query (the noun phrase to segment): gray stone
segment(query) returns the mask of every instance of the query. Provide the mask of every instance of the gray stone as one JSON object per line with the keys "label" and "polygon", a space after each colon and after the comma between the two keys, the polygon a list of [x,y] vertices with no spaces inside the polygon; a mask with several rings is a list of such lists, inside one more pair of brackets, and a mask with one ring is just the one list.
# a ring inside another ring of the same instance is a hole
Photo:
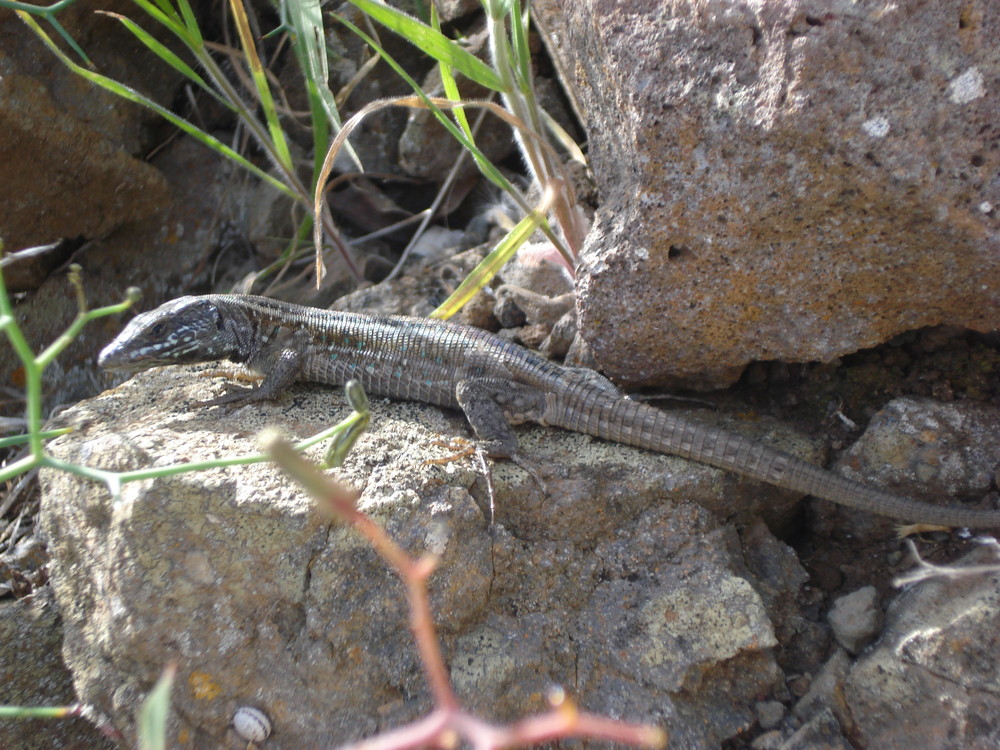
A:
{"label": "gray stone", "polygon": [[878,593],[874,586],[866,586],[849,594],[839,597],[834,603],[828,614],[828,620],[838,643],[851,654],[857,654],[877,636],[882,624],[882,611],[879,605]]}
{"label": "gray stone", "polygon": [[[873,417],[864,434],[836,461],[835,470],[850,478],[887,489],[898,494],[937,503],[958,505],[963,501],[987,502],[1000,449],[1000,407],[972,400],[941,402],[926,398],[904,397],[894,399]],[[866,517],[827,507],[828,520],[839,532],[860,538],[885,537],[892,527],[889,519]]]}
{"label": "gray stone", "polygon": [[843,735],[836,718],[830,710],[826,709],[816,714],[781,745],[779,750],[853,750],[852,746]]}
{"label": "gray stone", "polygon": [[943,402],[922,398],[905,397],[894,399],[873,417],[861,438],[837,460],[837,467],[846,475],[885,486],[920,487],[951,497],[983,495],[991,488],[993,471],[1000,452],[1000,408],[986,403],[970,400]]}
{"label": "gray stone", "polygon": [[785,740],[782,733],[776,730],[772,730],[762,734],[755,738],[750,744],[751,750],[777,750]]}
{"label": "gray stone", "polygon": [[[845,701],[854,723],[852,734],[863,747],[990,748],[1000,745],[1000,664],[997,658],[1000,641],[996,624],[1000,621],[1000,575],[992,574],[925,581],[898,595],[886,612],[886,625],[878,644],[866,652],[851,669],[844,684]],[[984,548],[955,563],[954,567],[995,562],[995,558]]]}
{"label": "gray stone", "polygon": [[793,709],[793,715],[804,722],[822,712],[829,710],[849,727],[849,718],[843,696],[843,684],[851,664],[851,659],[844,650],[837,649],[827,661],[811,683],[808,690],[796,704]]}
{"label": "gray stone", "polygon": [[[434,443],[465,431],[462,419],[429,406],[374,402],[374,423],[338,475],[362,491],[359,505],[412,554],[435,552],[440,562],[429,584],[435,618],[459,697],[469,709],[496,720],[511,720],[542,708],[549,686],[562,684],[583,709],[667,726],[673,748],[715,746],[753,724],[755,701],[778,690],[782,678],[770,651],[776,644],[769,601],[746,566],[738,534],[718,519],[754,512],[785,496],[708,468],[543,427],[519,430],[522,446],[541,468],[548,494],[519,467],[501,463],[493,469],[497,492],[494,525],[477,466],[467,459],[428,464],[452,452]],[[411,720],[431,706],[409,631],[401,585],[353,530],[313,514],[311,502],[277,469],[262,463],[126,484],[115,502],[104,487],[73,475],[44,470],[42,524],[49,540],[53,586],[66,622],[65,657],[82,700],[95,704],[132,743],[134,710],[168,660],[180,663],[169,743],[178,748],[220,746],[233,732],[226,727],[238,705],[265,711],[274,727],[268,748],[326,746]],[[258,451],[253,434],[269,423],[301,437],[329,425],[341,400],[332,388],[296,387],[282,403],[225,410],[191,410],[190,404],[219,390],[189,366],[146,372],[65,414],[82,429],[51,444],[54,456],[120,470]]]}
{"label": "gray stone", "polygon": [[828,361],[918,327],[949,323],[987,332],[1000,326],[1000,153],[995,148],[1000,89],[989,84],[1000,76],[1000,14],[995,3],[819,3],[797,0],[751,4],[735,0],[698,3],[651,0],[538,0],[532,8],[587,130],[590,160],[602,199],[579,269],[579,326],[604,372],[625,382],[709,388],[731,383],[751,360]]}
{"label": "gray stone", "polygon": [[[43,587],[23,599],[0,601],[0,680],[3,686],[1,700],[4,705],[25,706],[67,706],[76,703],[71,675],[60,659],[63,632],[52,589]],[[109,750],[115,746],[83,718],[60,719],[0,720],[0,747],[22,750],[50,750],[54,748],[71,748],[81,750]]]}
{"label": "gray stone", "polygon": [[762,729],[768,730],[772,729],[780,724],[785,715],[785,707],[780,701],[763,701],[757,703],[755,707],[758,723]]}

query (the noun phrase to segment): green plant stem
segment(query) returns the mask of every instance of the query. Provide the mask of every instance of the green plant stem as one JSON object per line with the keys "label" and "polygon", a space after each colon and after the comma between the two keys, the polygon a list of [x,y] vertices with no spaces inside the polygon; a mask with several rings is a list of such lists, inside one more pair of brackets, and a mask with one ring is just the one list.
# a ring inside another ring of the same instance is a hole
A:
{"label": "green plant stem", "polygon": [[[134,292],[124,302],[90,311],[80,310],[66,331],[36,357],[16,322],[0,267],[0,328],[7,336],[24,369],[25,384],[26,422],[30,455],[29,460],[39,461],[44,457],[42,423],[42,372],[75,338],[85,324],[96,318],[125,311],[138,299]],[[0,475],[0,479],[7,475],[12,467],[8,466]],[[22,462],[18,462],[12,466],[18,466]]]}
{"label": "green plant stem", "polygon": [[0,0],[0,6],[27,13],[44,18],[59,34],[73,51],[90,67],[94,67],[92,62],[71,36],[58,21],[55,14],[72,5],[77,0],[60,0],[48,6],[39,6],[14,0]]}
{"label": "green plant stem", "polygon": [[[521,16],[520,3],[515,1],[510,15],[511,31],[519,54],[515,56],[508,40],[506,25],[506,16],[487,12],[488,33],[494,66],[503,81],[502,97],[509,110],[519,119],[528,124],[529,131],[540,134],[546,132],[535,100],[529,60],[525,58],[527,50],[523,37],[523,27],[527,19]],[[538,142],[524,137],[522,131],[516,130],[515,135],[535,180],[542,187],[557,186],[551,208],[561,229],[569,251],[559,243],[555,245],[572,269],[581,249],[583,240],[574,209],[575,201],[569,192],[572,187],[564,180],[562,166],[548,149],[540,148]]]}
{"label": "green plant stem", "polygon": [[68,706],[33,707],[17,706],[0,706],[0,719],[27,719],[50,718],[65,718],[79,715],[81,707],[77,704]]}
{"label": "green plant stem", "polygon": [[[22,445],[28,442],[28,435],[17,435],[5,438],[0,438],[0,449]],[[64,428],[51,430],[41,432],[40,435],[43,440],[48,440],[71,432],[73,428],[68,427]]]}
{"label": "green plant stem", "polygon": [[[4,480],[8,473],[13,476],[36,466],[40,466],[65,471],[104,484],[115,498],[119,497],[121,485],[129,482],[174,476],[185,473],[257,463],[270,460],[266,453],[258,453],[193,462],[167,465],[121,472],[109,471],[71,463],[46,455],[37,461],[30,455],[0,472],[0,481]],[[348,390],[348,399],[355,411],[339,423],[295,444],[294,449],[301,452],[329,439],[333,439],[333,446],[327,455],[335,455],[341,461],[370,419],[365,398],[363,411],[357,408],[361,403],[356,394]],[[10,473],[16,467],[18,471]]]}
{"label": "green plant stem", "polygon": [[37,15],[45,17],[50,14],[59,12],[77,1],[75,0],[61,0],[48,6],[42,6],[21,2],[14,0],[0,0],[0,7],[6,7],[15,10],[22,10]]}

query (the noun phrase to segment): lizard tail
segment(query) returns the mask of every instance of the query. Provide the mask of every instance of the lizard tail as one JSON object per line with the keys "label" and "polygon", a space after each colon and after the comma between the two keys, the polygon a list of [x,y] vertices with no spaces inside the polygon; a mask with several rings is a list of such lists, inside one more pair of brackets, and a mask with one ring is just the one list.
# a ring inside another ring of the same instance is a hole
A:
{"label": "lizard tail", "polygon": [[790,454],[721,428],[683,418],[625,398],[601,398],[595,402],[591,393],[586,404],[565,402],[548,404],[544,422],[563,428],[653,451],[676,455],[778,486],[835,502],[842,505],[906,521],[957,527],[1000,528],[1000,511],[947,507],[909,499],[833,473]]}

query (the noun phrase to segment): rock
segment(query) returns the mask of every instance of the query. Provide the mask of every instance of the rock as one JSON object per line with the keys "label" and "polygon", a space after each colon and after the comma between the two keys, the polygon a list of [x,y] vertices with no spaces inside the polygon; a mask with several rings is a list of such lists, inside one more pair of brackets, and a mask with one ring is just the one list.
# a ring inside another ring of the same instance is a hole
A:
{"label": "rock", "polygon": [[780,701],[763,701],[757,703],[755,707],[758,723],[762,729],[767,730],[772,729],[780,724],[785,715],[785,707]]}
{"label": "rock", "polygon": [[[407,174],[423,181],[441,185],[453,169],[464,150],[459,142],[441,125],[428,109],[411,109],[398,144],[399,165]],[[476,145],[491,163],[499,164],[514,151],[515,141],[509,125],[488,112],[476,135]],[[469,101],[487,100],[493,92],[461,76],[457,80],[461,97]],[[444,97],[439,68],[435,66],[423,80],[422,87],[429,96]],[[467,154],[459,170],[458,179],[478,175],[478,169],[472,157]],[[472,35],[468,51],[478,55],[484,52],[487,41],[485,33]],[[479,108],[467,108],[466,112],[471,126],[476,120],[480,112]]]}
{"label": "rock", "polygon": [[995,148],[1000,89],[988,84],[1000,76],[995,40],[1000,34],[1000,17],[989,4],[903,3],[890,6],[817,5],[799,0],[754,4],[731,0],[694,4],[685,2],[540,0],[531,7],[587,128],[590,160],[603,201],[583,252],[578,279],[580,327],[604,373],[625,383],[710,388],[732,383],[752,360],[827,361],[919,327],[948,323],[986,332],[1000,326],[1000,153]]}
{"label": "rock", "polygon": [[872,481],[880,485],[910,487],[922,486],[936,493],[953,497],[974,497],[983,495],[991,489],[993,472],[1000,452],[1000,408],[986,403],[970,400],[943,403],[931,399],[904,397],[892,400],[873,417],[861,438],[837,461],[837,468],[844,474],[863,481]]}
{"label": "rock", "polygon": [[807,721],[821,713],[828,711],[849,726],[849,718],[843,696],[843,684],[852,661],[845,651],[837,649],[812,681],[807,692],[795,705],[793,709],[794,716],[803,721]]}
{"label": "rock", "polygon": [[[360,69],[369,58],[370,52],[363,40],[342,24],[326,24],[327,43],[330,54],[331,75],[330,86],[332,91],[349,90],[350,94],[340,108],[342,119],[346,122],[348,118],[373,101],[400,96],[413,96],[413,90],[389,65],[379,64],[366,74],[358,76]],[[400,137],[406,125],[408,110],[401,107],[389,107],[370,114],[352,134],[350,141],[366,171],[375,174],[401,174],[397,151]],[[435,65],[434,61],[400,36],[379,27],[381,45],[414,80],[422,80]],[[352,23],[364,27],[366,17],[359,8],[342,4],[338,11]],[[338,169],[345,171],[357,170],[345,153],[338,161]],[[421,14],[425,11],[413,4],[408,10]],[[407,8],[395,5],[403,11]]]}
{"label": "rock", "polygon": [[437,5],[440,16],[443,21],[451,21],[481,9],[482,6],[475,0],[441,0]]}
{"label": "rock", "polygon": [[[0,21],[0,133],[0,164],[4,164],[0,192],[0,231],[7,252],[68,238],[104,236],[126,223],[150,216],[168,203],[169,194],[163,177],[142,158],[156,136],[150,126],[159,116],[96,87],[64,66],[20,19],[7,12]],[[85,1],[63,11],[58,18],[105,75],[127,83],[153,99],[168,104],[183,77],[165,65],[149,65],[156,57],[144,54],[140,42],[117,21],[93,12],[95,3]],[[65,261],[65,257],[50,256],[4,269],[9,289],[35,288],[50,269]],[[135,5],[120,0],[99,4],[102,10],[134,15]]]}
{"label": "rock", "polygon": [[[925,581],[898,595],[888,606],[885,628],[878,644],[866,652],[851,669],[845,683],[845,701],[855,724],[852,735],[860,747],[988,748],[1000,745],[1000,664],[997,659],[1000,642],[996,623],[1000,620],[1000,576],[994,574]],[[955,567],[996,561],[988,550],[980,549],[955,563]]]}
{"label": "rock", "polygon": [[[522,319],[530,324],[537,325],[550,329],[573,308],[574,300],[574,295],[570,292],[554,297],[539,294],[531,290],[509,284],[505,284],[497,289],[497,304],[498,308],[506,303],[512,305],[521,312]],[[497,312],[497,319],[504,323],[501,313]]]}
{"label": "rock", "polygon": [[[458,283],[480,263],[491,248],[484,244],[423,267],[411,269],[408,273],[355,291],[335,299],[329,307],[334,310],[378,314],[426,317],[453,292]],[[451,319],[455,322],[476,326],[494,331],[498,325],[492,313],[495,297],[490,289],[478,293]]]}
{"label": "rock", "polygon": [[[71,676],[59,657],[63,634],[59,615],[51,589],[44,586],[23,599],[0,601],[0,681],[3,685],[2,700],[4,705],[29,706],[66,706],[76,703]],[[111,750],[115,744],[101,736],[88,722],[80,718],[60,719],[7,720],[0,722],[0,747],[22,750],[50,750],[54,748],[77,748],[88,750]]]}
{"label": "rock", "polygon": [[781,750],[853,750],[852,746],[843,735],[837,721],[832,712],[824,710],[817,714],[807,722],[786,741],[779,746]]}
{"label": "rock", "polygon": [[[500,463],[493,470],[498,495],[493,517],[476,464],[465,459],[428,464],[451,453],[434,442],[466,431],[461,418],[430,406],[376,402],[372,425],[338,474],[361,491],[360,505],[412,554],[435,552],[441,560],[429,586],[438,630],[460,699],[469,709],[494,720],[512,720],[543,707],[548,687],[562,684],[584,710],[669,726],[673,748],[714,747],[754,725],[756,701],[779,690],[783,678],[771,655],[781,582],[762,584],[752,571],[781,565],[747,564],[737,532],[719,519],[745,516],[789,497],[688,462],[541,427],[518,430],[526,454],[536,459],[548,493],[519,467]],[[168,661],[178,661],[169,745],[177,748],[218,747],[233,737],[230,720],[240,705],[264,712],[274,727],[267,748],[328,746],[416,718],[431,706],[407,626],[401,586],[374,552],[349,528],[325,521],[291,482],[270,465],[255,464],[125,484],[117,501],[101,485],[67,473],[43,470],[42,526],[49,542],[52,584],[65,619],[64,655],[82,699],[95,705],[134,744],[134,711]],[[337,392],[318,386],[295,387],[282,402],[227,410],[192,410],[190,405],[219,391],[189,366],[149,371],[63,415],[81,428],[51,443],[52,454],[64,460],[121,470],[258,451],[253,435],[267,423],[302,437],[330,424]]]}
{"label": "rock", "polygon": [[[0,75],[0,126],[5,134],[0,152],[0,159],[5,164],[0,217],[0,231],[10,252],[30,246],[47,244],[65,237],[100,237],[126,223],[147,217],[166,206],[169,195],[162,175],[148,164],[134,158],[56,104],[35,80],[15,74]],[[46,269],[30,274],[22,274],[16,264],[9,273],[11,290],[22,290],[40,283]]]}
{"label": "rock", "polygon": [[873,586],[866,586],[858,590],[837,599],[828,614],[828,620],[838,643],[850,653],[856,655],[877,636],[882,624],[882,612],[879,606],[877,589]]}
{"label": "rock", "polygon": [[[21,597],[43,586],[48,581],[47,566],[48,560],[47,551],[34,535],[30,535],[30,527],[23,529],[23,535],[12,548],[0,555],[0,598],[12,593],[17,597]],[[0,523],[0,527],[6,533],[10,527],[5,523]]]}
{"label": "rock", "polygon": [[[792,548],[777,539],[762,521],[753,521],[741,526],[740,535],[744,559],[753,578],[758,581],[757,589],[772,615],[776,637],[781,645],[777,658],[782,669],[789,674],[813,673],[819,669],[826,657],[830,637],[828,628],[814,620],[812,599],[814,595],[807,586],[809,577]],[[791,699],[788,690],[774,695],[779,700]],[[785,526],[776,526],[780,533],[784,533]]]}
{"label": "rock", "polygon": [[[282,195],[268,185],[234,179],[233,166],[221,162],[197,142],[182,137],[159,153],[152,164],[168,185],[170,198],[163,210],[140,221],[129,221],[107,236],[91,241],[77,259],[84,270],[84,283],[91,306],[120,303],[128,286],[138,285],[145,295],[135,309],[150,309],[199,283],[206,283],[212,267],[203,262],[208,249],[223,246],[234,223],[219,220],[221,216],[239,223],[236,232],[253,242],[282,232],[276,214],[287,220],[287,205]],[[45,373],[46,397],[51,405],[65,403],[93,394],[98,379],[95,354],[121,329],[123,316],[101,318],[88,325]],[[69,325],[77,311],[75,296],[63,273],[48,277],[35,293],[17,305],[14,313],[25,335],[37,352],[50,343]],[[0,376],[7,382],[16,382],[15,368],[20,364],[13,355],[0,357]],[[229,274],[240,273],[240,267],[233,259]]]}
{"label": "rock", "polygon": [[[884,488],[902,495],[944,504],[960,505],[962,501],[981,501],[990,491],[1000,449],[1000,408],[984,403],[970,400],[942,403],[931,399],[903,397],[890,402],[872,418],[865,432],[836,462],[835,470],[853,479]],[[864,538],[871,536],[885,536],[891,525],[890,520],[866,518],[832,509],[824,503],[830,523],[842,533]]]}
{"label": "rock", "polygon": [[750,743],[749,747],[753,750],[776,750],[780,747],[784,740],[780,731],[772,730],[764,733],[758,736]]}

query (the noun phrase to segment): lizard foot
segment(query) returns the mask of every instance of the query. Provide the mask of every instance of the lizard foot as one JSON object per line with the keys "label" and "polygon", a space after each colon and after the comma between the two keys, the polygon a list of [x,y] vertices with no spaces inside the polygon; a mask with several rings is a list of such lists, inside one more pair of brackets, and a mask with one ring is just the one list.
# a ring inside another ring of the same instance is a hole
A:
{"label": "lizard foot", "polygon": [[538,470],[537,466],[523,457],[519,454],[515,453],[510,456],[509,459],[530,475],[538,485],[544,497],[548,495],[547,487]]}
{"label": "lizard foot", "polygon": [[238,405],[269,400],[269,396],[264,394],[260,388],[246,388],[235,386],[231,384],[226,384],[226,388],[227,392],[220,396],[208,400],[196,402],[194,405],[200,407],[208,407],[232,404]]}
{"label": "lizard foot", "polygon": [[[475,455],[480,468],[480,472],[485,479],[490,511],[490,527],[494,525],[495,519],[496,495],[492,472],[490,465],[489,458],[495,454],[491,452],[489,446],[478,444],[475,448]],[[501,456],[509,459],[529,474],[539,486],[543,494],[547,496],[547,488],[536,467],[517,453]]]}
{"label": "lizard foot", "polygon": [[221,377],[231,381],[237,381],[247,383],[259,383],[264,379],[262,375],[240,370],[234,371],[227,369],[213,369],[197,373],[197,377],[210,378]]}

